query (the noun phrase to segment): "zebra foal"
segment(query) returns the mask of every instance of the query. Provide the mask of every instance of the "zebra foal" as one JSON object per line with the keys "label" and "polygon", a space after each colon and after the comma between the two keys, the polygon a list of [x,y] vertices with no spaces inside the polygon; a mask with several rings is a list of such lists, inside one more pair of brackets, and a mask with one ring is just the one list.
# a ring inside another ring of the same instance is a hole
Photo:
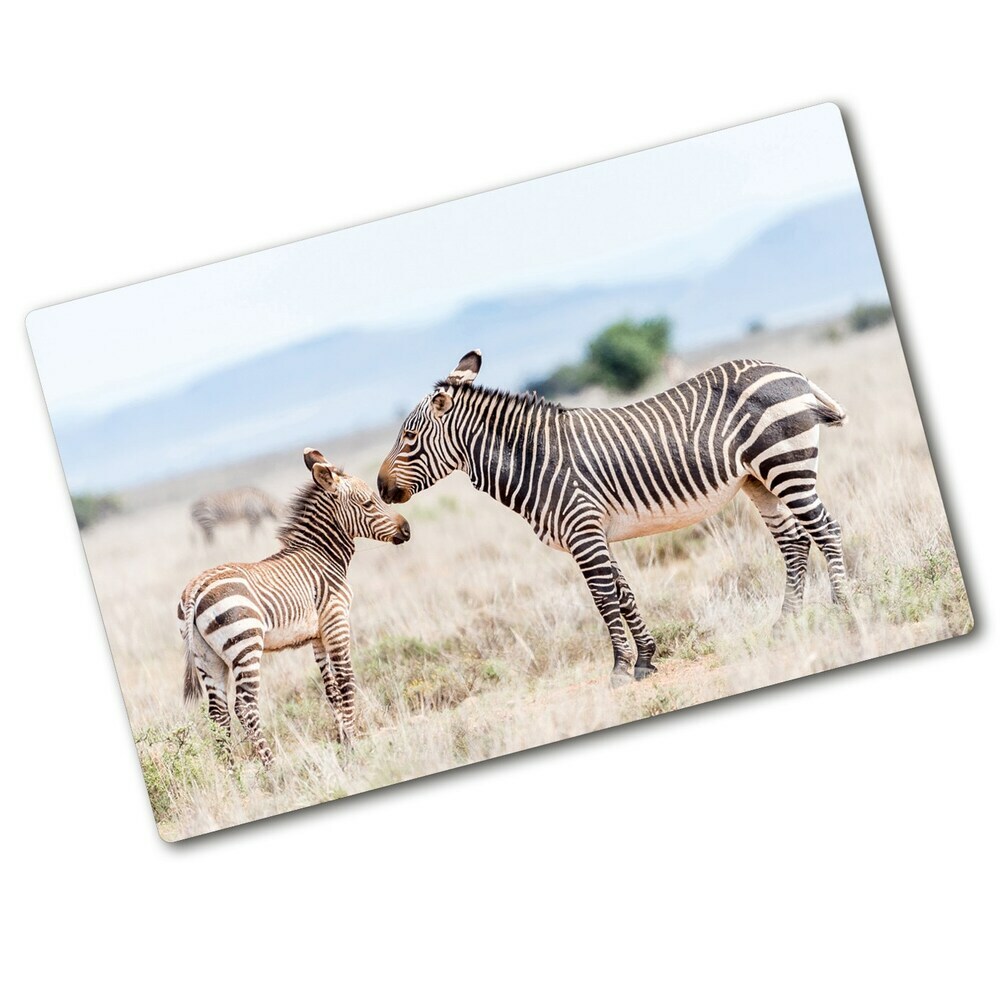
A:
{"label": "zebra foal", "polygon": [[239,487],[209,494],[196,501],[191,508],[191,518],[202,530],[207,544],[213,541],[215,529],[221,524],[244,521],[249,525],[251,534],[255,533],[261,522],[266,518],[277,520],[281,517],[281,505],[264,491],[253,487]]}
{"label": "zebra foal", "polygon": [[328,463],[319,451],[306,449],[303,459],[313,478],[290,503],[287,518],[278,535],[284,546],[276,553],[257,563],[226,563],[197,575],[184,589],[177,612],[186,655],[184,699],[197,699],[203,684],[208,694],[209,715],[229,744],[230,718],[227,695],[227,674],[231,671],[235,684],[235,712],[265,767],[274,756],[261,730],[258,706],[259,668],[263,652],[297,647],[310,643],[337,721],[340,741],[348,743],[353,739],[355,680],[350,657],[349,611],[352,595],[346,576],[357,537],[401,544],[411,537],[407,520],[391,512],[367,483]]}
{"label": "zebra foal", "polygon": [[516,394],[474,385],[482,361],[479,351],[472,351],[419,402],[404,422],[378,474],[379,491],[386,502],[401,503],[457,469],[467,473],[473,485],[524,517],[544,543],[573,555],[609,632],[614,657],[612,684],[631,681],[626,625],[636,644],[635,680],[654,672],[655,642],[637,608],[634,595],[611,551],[610,542],[686,527],[712,515],[743,490],[759,511],[785,559],[786,575],[783,615],[801,609],[809,548],[814,542],[826,559],[834,600],[843,603],[845,578],[840,526],[828,514],[815,490],[820,425],[842,425],[847,415],[840,405],[803,375],[774,364],[742,359],[721,364],[645,400],[614,408],[565,408],[530,394]]}

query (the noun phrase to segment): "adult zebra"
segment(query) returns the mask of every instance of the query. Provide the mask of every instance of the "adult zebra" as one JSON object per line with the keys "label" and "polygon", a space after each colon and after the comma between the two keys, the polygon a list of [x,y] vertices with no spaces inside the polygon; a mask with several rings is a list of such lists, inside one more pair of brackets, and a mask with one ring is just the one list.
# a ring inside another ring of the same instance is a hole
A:
{"label": "adult zebra", "polygon": [[473,385],[481,364],[480,351],[472,351],[410,412],[380,470],[377,485],[384,500],[399,504],[457,469],[467,472],[473,484],[525,518],[542,541],[575,557],[610,635],[614,656],[612,684],[629,682],[629,649],[623,618],[636,643],[635,680],[654,672],[655,642],[636,607],[635,596],[610,550],[610,542],[681,528],[711,516],[743,489],[756,506],[784,556],[787,574],[782,614],[801,608],[810,543],[815,543],[826,558],[834,601],[843,603],[845,578],[840,527],[828,514],[815,490],[820,424],[841,425],[847,418],[842,407],[803,375],[774,364],[742,359],[721,364],[645,400],[614,408],[565,408],[531,394],[517,394]]}
{"label": "adult zebra", "polygon": [[280,503],[263,491],[253,487],[239,487],[211,493],[200,498],[191,506],[191,519],[201,528],[208,543],[213,541],[215,529],[219,524],[246,521],[253,535],[264,518],[279,519],[283,510]]}
{"label": "adult zebra", "polygon": [[197,699],[203,683],[208,693],[210,718],[216,723],[227,752],[230,720],[227,696],[227,675],[231,670],[235,684],[235,712],[265,767],[271,764],[273,754],[261,730],[258,706],[259,670],[262,652],[311,645],[337,722],[340,739],[347,744],[353,739],[355,680],[350,658],[349,612],[352,595],[346,576],[358,537],[401,544],[411,537],[407,520],[387,509],[369,485],[327,462],[320,452],[307,448],[303,459],[313,478],[291,502],[288,517],[279,534],[284,546],[276,553],[257,563],[228,563],[203,572],[187,584],[176,609],[186,654],[185,700]]}

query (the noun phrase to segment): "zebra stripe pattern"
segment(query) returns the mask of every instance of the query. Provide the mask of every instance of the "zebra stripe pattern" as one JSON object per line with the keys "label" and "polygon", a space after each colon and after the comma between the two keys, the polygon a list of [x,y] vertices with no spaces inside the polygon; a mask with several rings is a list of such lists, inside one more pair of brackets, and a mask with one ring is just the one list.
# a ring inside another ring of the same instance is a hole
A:
{"label": "zebra stripe pattern", "polygon": [[481,364],[480,352],[473,351],[415,407],[403,424],[378,476],[379,491],[386,502],[401,503],[456,470],[465,471],[475,486],[525,518],[543,542],[574,556],[610,634],[614,657],[612,683],[631,681],[626,626],[636,644],[635,680],[654,672],[655,642],[638,611],[632,590],[611,552],[610,542],[677,529],[700,521],[721,509],[742,489],[757,508],[783,555],[787,574],[782,614],[801,609],[809,547],[815,543],[826,559],[835,602],[845,601],[845,574],[839,525],[827,512],[816,491],[819,426],[844,424],[846,413],[837,402],[803,375],[775,364],[741,359],[718,365],[650,398],[615,408],[565,408],[532,394],[517,394],[473,385]]}
{"label": "zebra stripe pattern", "polygon": [[313,478],[291,502],[287,519],[278,534],[284,546],[275,554],[257,563],[226,563],[197,575],[184,589],[177,612],[186,653],[185,700],[197,699],[203,685],[208,695],[210,717],[227,752],[231,757],[227,675],[231,671],[235,685],[235,712],[264,766],[270,765],[274,755],[261,730],[258,704],[260,663],[264,652],[311,644],[343,743],[350,743],[354,737],[355,678],[351,662],[349,616],[352,593],[346,578],[357,537],[401,544],[411,537],[407,521],[389,510],[369,485],[330,464],[317,450],[305,450],[304,460]]}
{"label": "zebra stripe pattern", "polygon": [[216,527],[221,524],[244,521],[249,525],[251,533],[255,533],[262,521],[267,518],[278,520],[282,514],[281,505],[264,491],[251,487],[242,487],[211,493],[201,498],[192,505],[191,518],[203,531],[206,542],[212,543]]}

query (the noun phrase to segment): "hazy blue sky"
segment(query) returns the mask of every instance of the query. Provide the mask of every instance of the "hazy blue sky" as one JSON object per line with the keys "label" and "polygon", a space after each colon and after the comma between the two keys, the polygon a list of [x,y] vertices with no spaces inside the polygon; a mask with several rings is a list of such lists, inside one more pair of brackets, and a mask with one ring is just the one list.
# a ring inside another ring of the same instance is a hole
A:
{"label": "hazy blue sky", "polygon": [[763,224],[790,209],[858,186],[838,108],[826,104],[701,136],[349,229],[39,310],[29,315],[28,328],[48,404],[53,413],[95,412],[181,384],[232,361],[344,326],[384,325],[433,318],[472,300],[517,289],[617,282],[692,271],[724,258]]}

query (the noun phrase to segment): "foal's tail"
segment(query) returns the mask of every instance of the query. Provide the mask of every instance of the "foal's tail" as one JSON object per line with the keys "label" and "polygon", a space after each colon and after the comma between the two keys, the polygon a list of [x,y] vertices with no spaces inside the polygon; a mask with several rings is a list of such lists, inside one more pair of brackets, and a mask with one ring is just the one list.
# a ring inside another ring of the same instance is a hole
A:
{"label": "foal's tail", "polygon": [[807,383],[817,403],[812,408],[821,423],[832,426],[843,426],[848,421],[848,415],[845,409],[827,393],[810,380],[806,379]]}
{"label": "foal's tail", "polygon": [[194,652],[195,630],[194,616],[196,603],[194,594],[185,591],[178,606],[177,612],[181,634],[184,641],[185,653],[184,702],[197,701],[202,696],[202,687],[200,677],[195,662]]}

